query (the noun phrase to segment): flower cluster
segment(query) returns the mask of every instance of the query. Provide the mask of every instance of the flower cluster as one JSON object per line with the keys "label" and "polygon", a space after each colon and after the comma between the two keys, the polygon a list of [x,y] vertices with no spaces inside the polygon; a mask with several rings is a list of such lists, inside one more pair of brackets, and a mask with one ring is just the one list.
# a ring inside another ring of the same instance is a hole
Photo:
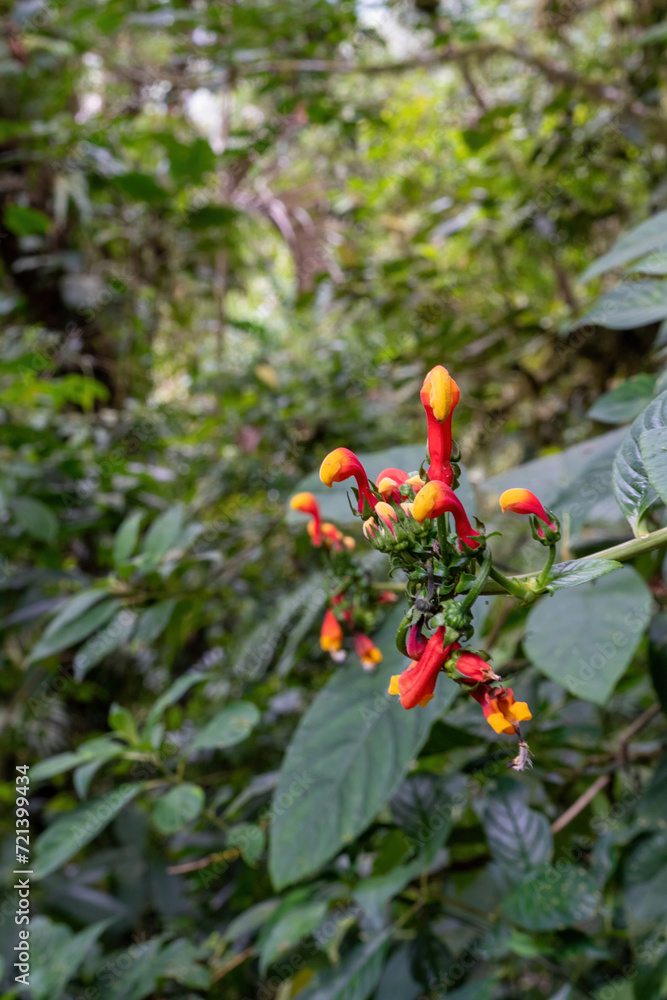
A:
{"label": "flower cluster", "polygon": [[[485,718],[495,732],[519,737],[520,753],[510,766],[523,769],[529,762],[529,752],[519,725],[532,717],[527,703],[515,700],[512,688],[502,686],[485,653],[467,646],[473,635],[473,604],[490,580],[525,603],[531,603],[546,586],[559,534],[558,521],[528,489],[509,489],[500,497],[500,509],[530,515],[533,538],[549,548],[548,566],[533,580],[505,577],[493,565],[483,524],[476,519],[473,525],[456,491],[460,480],[459,454],[452,435],[453,414],[460,398],[460,389],[445,367],[438,365],[426,375],[420,394],[427,425],[427,455],[419,470],[384,468],[372,481],[359,458],[346,447],[337,448],[326,456],[320,467],[320,480],[327,486],[353,479],[353,513],[361,519],[363,534],[372,547],[389,556],[392,574],[402,570],[409,607],[397,632],[396,645],[410,661],[408,668],[391,678],[389,693],[398,696],[404,709],[426,706],[434,696],[437,679],[442,672],[454,680],[481,706]],[[345,582],[332,597],[322,628],[320,645],[336,659],[344,658],[343,643],[350,636],[363,665],[372,670],[383,657],[360,625],[359,585],[353,586],[348,566]],[[312,494],[299,494],[291,500],[293,507],[311,515],[309,530],[314,545],[327,545],[334,556],[351,548],[352,540],[321,521],[318,504]]]}

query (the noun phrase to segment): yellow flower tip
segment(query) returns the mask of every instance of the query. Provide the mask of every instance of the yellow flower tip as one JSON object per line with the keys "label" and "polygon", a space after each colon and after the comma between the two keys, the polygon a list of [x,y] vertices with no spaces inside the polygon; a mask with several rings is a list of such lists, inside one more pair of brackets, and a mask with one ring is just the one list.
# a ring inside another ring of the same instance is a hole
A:
{"label": "yellow flower tip", "polygon": [[343,544],[347,550],[352,551],[355,549],[356,545],[355,539],[350,536],[343,536]]}
{"label": "yellow flower tip", "polygon": [[425,695],[418,703],[420,707],[426,707],[429,703],[434,697],[434,693],[430,693]]}
{"label": "yellow flower tip", "polygon": [[343,456],[340,449],[336,449],[326,456],[321,465],[319,475],[323,484],[331,488],[340,470],[343,463]]}
{"label": "yellow flower tip", "polygon": [[292,497],[290,500],[290,508],[296,511],[300,511],[308,513],[312,513],[313,509],[317,507],[317,502],[311,492],[300,492]]}
{"label": "yellow flower tip", "polygon": [[400,504],[401,508],[407,516],[411,516],[414,517],[414,502],[405,502]]}
{"label": "yellow flower tip", "polygon": [[497,734],[512,734],[515,732],[515,728],[513,724],[509,724],[507,719],[500,711],[487,716],[487,721]]}
{"label": "yellow flower tip", "polygon": [[511,709],[514,716],[519,722],[530,720],[533,718],[527,703],[523,702],[514,702]]}
{"label": "yellow flower tip", "polygon": [[397,521],[397,514],[393,507],[389,504],[383,501],[379,501],[376,506],[375,512],[382,520],[388,526],[390,521]]}
{"label": "yellow flower tip", "polygon": [[436,480],[428,483],[420,490],[416,497],[413,505],[412,514],[418,523],[423,524],[424,520],[436,516],[438,504],[442,496],[443,488],[443,484]]}
{"label": "yellow flower tip", "polygon": [[360,656],[362,667],[367,670],[374,670],[379,663],[382,662],[383,657],[381,651],[376,647],[375,647],[361,657]]}
{"label": "yellow flower tip", "polygon": [[374,519],[372,516],[363,522],[362,529],[364,536],[370,540],[375,537],[378,529]]}
{"label": "yellow flower tip", "polygon": [[398,485],[394,480],[389,477],[384,477],[377,485],[379,491],[384,498],[386,494],[391,495],[396,490]]}
{"label": "yellow flower tip", "polygon": [[400,675],[393,675],[391,678],[390,684],[387,692],[391,695],[400,695],[399,684],[399,679]]}
{"label": "yellow flower tip", "polygon": [[443,366],[438,365],[428,373],[424,382],[423,388],[428,394],[429,404],[437,420],[442,422],[448,419],[459,400],[460,396],[459,387]]}
{"label": "yellow flower tip", "polygon": [[415,494],[419,492],[425,484],[423,480],[417,475],[407,478],[406,483],[407,485],[411,486],[415,493]]}
{"label": "yellow flower tip", "polygon": [[534,496],[531,491],[521,488],[512,488],[503,492],[499,499],[499,503],[503,514],[508,510],[513,511],[518,506],[530,503]]}

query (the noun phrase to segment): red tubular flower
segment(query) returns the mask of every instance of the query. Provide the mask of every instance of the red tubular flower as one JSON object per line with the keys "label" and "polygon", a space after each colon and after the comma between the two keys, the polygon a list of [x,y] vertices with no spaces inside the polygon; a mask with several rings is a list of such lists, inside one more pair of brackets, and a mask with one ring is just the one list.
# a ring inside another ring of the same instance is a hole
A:
{"label": "red tubular flower", "polygon": [[341,626],[331,609],[327,609],[322,623],[320,635],[320,643],[322,650],[329,653],[335,659],[340,659],[340,656],[335,655],[340,653],[344,636]]}
{"label": "red tubular flower", "polygon": [[367,635],[358,632],[354,637],[355,649],[365,670],[374,670],[381,661],[383,657],[381,652]]}
{"label": "red tubular flower", "polygon": [[388,692],[393,695],[399,694],[402,707],[409,709],[418,706],[425,707],[433,697],[438,674],[454,648],[458,648],[457,643],[443,648],[445,626],[440,626],[427,642],[424,651],[418,661],[413,661],[412,666],[399,675],[392,676]]}
{"label": "red tubular flower", "polygon": [[526,702],[515,702],[512,689],[500,687],[496,688],[481,687],[471,691],[472,696],[481,704],[486,719],[496,733],[510,735],[519,734],[519,723],[525,720],[529,720],[533,717]]}
{"label": "red tubular flower", "polygon": [[512,488],[505,491],[501,496],[499,501],[502,512],[512,511],[523,514],[534,515],[541,520],[551,529],[557,531],[557,526],[550,519],[539,499],[529,490],[521,488]]}
{"label": "red tubular flower", "polygon": [[421,625],[418,623],[411,626],[409,630],[406,645],[408,656],[413,660],[418,660],[423,654],[427,645],[427,640],[422,633]]}
{"label": "red tubular flower", "polygon": [[377,604],[392,604],[397,603],[398,599],[397,594],[392,591],[388,590],[384,590],[379,593],[377,600]]}
{"label": "red tubular flower", "polygon": [[455,664],[457,670],[472,682],[483,683],[499,679],[498,675],[494,672],[488,662],[476,654],[469,651],[463,651],[458,656]]}
{"label": "red tubular flower", "polygon": [[371,492],[367,475],[361,463],[355,454],[347,448],[338,448],[327,455],[323,461],[320,470],[320,479],[326,486],[331,487],[334,482],[340,482],[352,477],[356,479],[359,495],[358,511],[363,513],[365,499],[374,510],[378,501]]}
{"label": "red tubular flower", "polygon": [[459,544],[464,543],[469,549],[476,549],[480,543],[476,539],[480,537],[480,533],[473,528],[470,523],[462,504],[452,489],[444,483],[439,481],[431,481],[422,488],[415,499],[412,512],[415,519],[421,524],[428,518],[433,519],[448,511],[453,515],[457,532],[460,540]]}
{"label": "red tubular flower", "polygon": [[312,519],[308,525],[308,531],[313,545],[320,547],[322,540],[320,528],[321,526],[321,517],[319,505],[311,492],[301,492],[292,497],[290,501],[290,505],[291,509],[307,514],[311,515]]}
{"label": "red tubular flower", "polygon": [[420,393],[420,397],[426,412],[428,431],[428,445],[430,460],[429,479],[441,481],[450,486],[453,480],[453,474],[451,466],[452,433],[451,427],[453,411],[459,400],[460,391],[457,385],[443,366],[438,365],[427,374]]}
{"label": "red tubular flower", "polygon": [[408,480],[407,473],[399,469],[390,467],[382,470],[378,475],[376,481],[378,489],[385,501],[389,499],[393,500],[398,503],[401,499],[399,487]]}

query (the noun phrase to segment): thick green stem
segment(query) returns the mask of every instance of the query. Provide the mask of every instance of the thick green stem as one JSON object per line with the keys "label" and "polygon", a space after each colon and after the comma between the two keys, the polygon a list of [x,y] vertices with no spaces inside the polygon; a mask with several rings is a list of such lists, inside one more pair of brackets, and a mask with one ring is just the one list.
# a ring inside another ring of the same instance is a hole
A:
{"label": "thick green stem", "polygon": [[553,543],[549,548],[549,553],[547,561],[537,579],[537,585],[539,589],[545,586],[548,580],[549,575],[555,559],[556,547]]}

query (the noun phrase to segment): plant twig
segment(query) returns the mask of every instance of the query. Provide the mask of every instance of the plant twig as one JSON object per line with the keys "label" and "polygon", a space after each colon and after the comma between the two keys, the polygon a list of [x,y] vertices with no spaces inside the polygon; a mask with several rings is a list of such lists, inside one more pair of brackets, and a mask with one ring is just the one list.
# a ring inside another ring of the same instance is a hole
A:
{"label": "plant twig", "polygon": [[559,832],[573,820],[580,812],[584,810],[595,797],[611,780],[611,773],[606,773],[599,776],[589,787],[551,826],[551,831],[554,835]]}

